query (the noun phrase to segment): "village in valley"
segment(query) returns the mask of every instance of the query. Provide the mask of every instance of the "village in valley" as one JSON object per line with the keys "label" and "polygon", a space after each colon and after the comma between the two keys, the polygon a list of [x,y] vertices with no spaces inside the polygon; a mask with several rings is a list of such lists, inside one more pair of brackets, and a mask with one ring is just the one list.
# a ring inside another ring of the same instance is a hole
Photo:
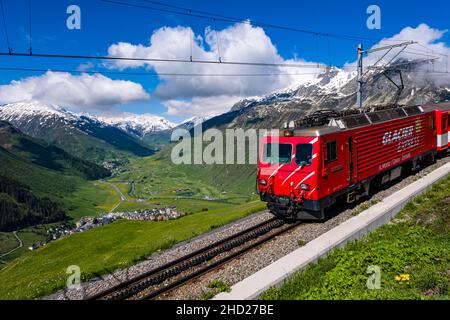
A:
{"label": "village in valley", "polygon": [[47,232],[49,236],[48,238],[48,242],[40,241],[33,244],[28,249],[32,251],[62,237],[72,235],[72,234],[84,232],[88,230],[108,225],[119,219],[142,221],[163,221],[174,220],[183,217],[185,213],[176,210],[176,206],[170,206],[170,207],[158,209],[151,209],[122,212],[112,212],[101,215],[97,217],[82,217],[79,221],[74,224],[63,224],[57,227],[50,228]]}

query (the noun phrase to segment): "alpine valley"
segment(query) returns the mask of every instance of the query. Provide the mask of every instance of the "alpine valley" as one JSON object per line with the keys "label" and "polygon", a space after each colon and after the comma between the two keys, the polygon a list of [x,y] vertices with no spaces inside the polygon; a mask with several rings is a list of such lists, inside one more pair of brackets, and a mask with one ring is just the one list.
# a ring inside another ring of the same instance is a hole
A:
{"label": "alpine valley", "polygon": [[[69,106],[59,106],[37,101],[24,101],[0,106],[0,235],[0,240],[4,238],[0,253],[11,251],[6,243],[14,243],[14,234],[25,240],[23,247],[0,261],[0,283],[0,298],[39,298],[65,286],[65,268],[75,263],[80,266],[86,279],[126,267],[144,259],[153,253],[265,208],[255,193],[255,165],[174,165],[171,160],[172,145],[170,138],[174,129],[182,128],[189,130],[201,123],[203,129],[216,128],[222,131],[231,128],[280,128],[284,122],[295,120],[315,111],[323,109],[345,110],[354,106],[356,98],[356,74],[336,68],[330,68],[321,75],[292,87],[259,97],[248,97],[229,107],[229,111],[210,118],[195,117],[178,124],[159,116],[148,114],[136,115],[128,113],[115,116],[78,114]],[[366,81],[364,97],[364,106],[383,105],[397,103],[408,105],[445,101],[450,100],[450,81],[432,79],[405,72],[404,77],[405,88],[400,94],[390,81],[384,77],[374,75]],[[185,215],[178,220],[157,222],[120,220],[104,227],[65,237],[47,244],[44,248],[29,253],[26,247],[37,241],[47,241],[49,229],[64,224],[75,224],[82,217],[94,217],[113,212],[132,212],[174,207]],[[36,272],[46,274],[46,278],[32,277]]]}

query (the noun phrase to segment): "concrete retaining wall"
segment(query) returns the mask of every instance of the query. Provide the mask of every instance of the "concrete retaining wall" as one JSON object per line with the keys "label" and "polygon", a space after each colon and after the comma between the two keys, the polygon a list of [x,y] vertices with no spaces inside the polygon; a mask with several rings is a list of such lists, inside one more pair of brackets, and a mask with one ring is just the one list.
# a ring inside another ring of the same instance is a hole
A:
{"label": "concrete retaining wall", "polygon": [[271,287],[281,285],[286,278],[322,257],[335,247],[343,247],[348,242],[362,237],[377,228],[387,223],[398,213],[403,209],[406,204],[416,197],[430,188],[437,182],[450,174],[450,163],[448,163],[406,187],[394,193],[369,209],[354,217],[306,244],[306,245],[283,257],[249,277],[234,285],[230,293],[222,293],[216,296],[213,300],[243,300],[256,299],[265,291]]}

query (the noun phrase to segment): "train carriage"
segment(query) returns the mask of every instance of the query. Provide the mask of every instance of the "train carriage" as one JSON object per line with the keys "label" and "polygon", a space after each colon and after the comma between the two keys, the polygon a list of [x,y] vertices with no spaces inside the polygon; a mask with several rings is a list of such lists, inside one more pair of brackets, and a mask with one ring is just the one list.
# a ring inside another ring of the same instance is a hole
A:
{"label": "train carriage", "polygon": [[438,104],[434,104],[425,106],[422,108],[426,111],[435,113],[436,120],[437,134],[437,147],[438,151],[444,151],[448,149],[450,143],[449,134],[449,127],[450,103],[442,103]]}
{"label": "train carriage", "polygon": [[293,123],[277,134],[266,135],[261,141],[257,180],[259,192],[262,200],[268,202],[268,208],[276,215],[286,219],[300,219],[304,220],[323,219],[327,208],[339,200],[350,203],[368,195],[373,188],[384,184],[401,177],[406,171],[415,170],[423,162],[434,161],[436,152],[448,150],[448,119],[450,104],[446,103],[437,105],[400,107],[344,116],[334,116],[327,118],[327,125],[302,127],[303,122]]}

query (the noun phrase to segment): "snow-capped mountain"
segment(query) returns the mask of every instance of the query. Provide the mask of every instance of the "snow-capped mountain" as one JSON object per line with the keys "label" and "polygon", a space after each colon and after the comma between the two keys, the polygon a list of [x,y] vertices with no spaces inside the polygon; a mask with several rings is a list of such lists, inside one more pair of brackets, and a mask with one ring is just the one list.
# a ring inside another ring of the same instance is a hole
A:
{"label": "snow-capped mountain", "polygon": [[[19,124],[23,125],[28,124],[27,128],[33,128],[36,124],[36,127],[49,125],[53,125],[54,121],[63,121],[68,123],[79,120],[79,116],[60,107],[52,104],[47,104],[37,101],[33,101],[29,102],[24,102],[7,104],[0,107],[0,119],[14,124]],[[37,124],[32,121],[37,118],[41,119]]]}
{"label": "snow-capped mountain", "polygon": [[189,130],[198,125],[203,123],[211,118],[212,117],[206,117],[194,116],[192,117],[187,119],[181,122],[176,128],[179,129],[184,129]]}
{"label": "snow-capped mountain", "polygon": [[[259,97],[247,98],[235,104],[229,112],[206,121],[203,125],[204,129],[212,127],[278,128],[285,122],[299,119],[308,114],[321,109],[328,109],[341,110],[354,107],[356,103],[356,73],[336,68],[331,68],[324,73],[311,80],[300,85]],[[406,105],[422,104],[450,100],[450,79],[446,82],[440,79],[438,83],[432,78],[414,73],[403,72],[404,88],[399,98],[398,103]],[[364,87],[363,102],[365,106],[382,105],[394,103],[397,93],[397,89],[388,79],[370,72]],[[399,79],[394,76],[395,80],[399,83]]]}
{"label": "snow-capped mountain", "polygon": [[137,114],[125,113],[121,115],[106,117],[107,116],[98,117],[98,119],[106,123],[114,126],[124,131],[137,137],[143,138],[147,135],[162,131],[171,130],[178,125],[162,117],[157,116],[150,114]]}
{"label": "snow-capped mountain", "polygon": [[31,101],[29,102],[13,103],[0,106],[0,119],[10,123],[24,133],[36,138],[42,139],[61,148],[78,157],[96,160],[102,160],[110,158],[115,158],[117,154],[125,152],[140,155],[147,155],[153,152],[145,146],[138,140],[117,128],[88,115],[75,113],[58,106],[37,101]]}
{"label": "snow-capped mountain", "polygon": [[342,97],[354,93],[354,90],[346,90],[347,85],[351,83],[356,78],[356,72],[347,72],[347,71],[334,67],[317,76],[317,77],[298,86],[289,88],[263,96],[244,99],[233,106],[231,110],[232,111],[259,105],[266,105],[273,104],[275,108],[284,102],[301,101],[305,99],[322,96],[338,96]]}

